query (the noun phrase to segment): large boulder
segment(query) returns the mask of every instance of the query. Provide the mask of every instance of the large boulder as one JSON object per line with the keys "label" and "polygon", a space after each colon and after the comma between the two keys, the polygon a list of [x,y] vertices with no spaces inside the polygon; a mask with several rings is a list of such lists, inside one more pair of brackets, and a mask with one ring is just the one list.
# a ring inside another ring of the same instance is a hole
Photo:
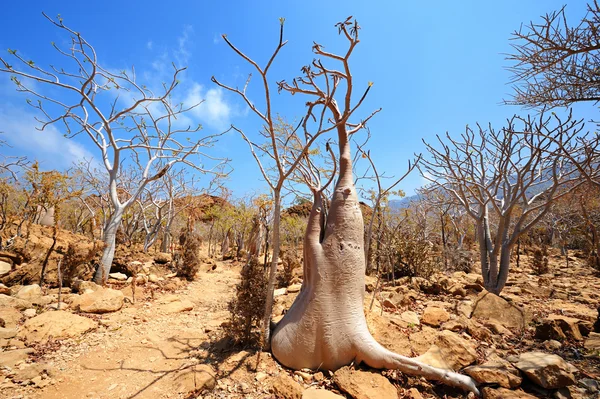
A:
{"label": "large boulder", "polygon": [[452,331],[444,330],[439,333],[434,345],[430,347],[428,351],[417,358],[421,361],[435,367],[456,371],[465,367],[473,363],[477,360],[477,353],[474,346],[468,341]]}
{"label": "large boulder", "polygon": [[80,311],[88,313],[107,313],[117,311],[122,308],[124,301],[124,295],[122,291],[105,288],[100,288],[95,291],[84,294],[74,300],[72,305],[79,308]]}
{"label": "large boulder", "polygon": [[348,393],[353,399],[398,399],[398,393],[396,389],[387,378],[376,372],[357,370],[353,370],[348,367],[343,367],[335,372],[333,378],[334,381],[341,391]]}
{"label": "large boulder", "polygon": [[542,387],[548,389],[556,389],[575,384],[576,382],[569,365],[559,356],[542,352],[538,352],[534,351],[521,354],[514,366],[523,372],[529,380]]}
{"label": "large boulder", "polygon": [[17,335],[18,338],[31,342],[46,342],[49,338],[60,339],[79,336],[97,327],[97,322],[88,318],[80,316],[64,311],[50,311],[41,314],[26,321]]}
{"label": "large boulder", "polygon": [[24,310],[33,307],[31,301],[26,300],[17,298],[2,294],[0,294],[0,308],[8,307],[12,307],[20,310]]}
{"label": "large boulder", "polygon": [[582,341],[583,339],[579,326],[582,321],[578,319],[561,315],[552,314],[547,317],[547,320],[551,321],[556,323],[564,333],[568,337],[578,341]]}
{"label": "large boulder", "polygon": [[477,297],[472,314],[472,318],[488,319],[496,321],[508,328],[521,330],[525,328],[527,318],[524,310],[516,305],[494,294],[484,291]]}

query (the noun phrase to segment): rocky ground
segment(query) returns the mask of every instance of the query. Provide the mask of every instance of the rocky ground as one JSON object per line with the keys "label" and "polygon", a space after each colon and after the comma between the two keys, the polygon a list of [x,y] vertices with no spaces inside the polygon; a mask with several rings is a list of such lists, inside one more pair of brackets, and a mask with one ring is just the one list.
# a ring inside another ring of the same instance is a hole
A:
{"label": "rocky ground", "polygon": [[[125,275],[114,274],[107,289],[86,282],[76,285],[77,290],[63,289],[58,310],[58,289],[42,290],[36,285],[0,287],[0,398],[215,398],[466,398],[463,392],[394,371],[382,372],[349,366],[336,372],[306,370],[293,372],[283,368],[267,354],[234,348],[224,336],[221,325],[228,320],[227,304],[239,279],[240,265],[233,262],[207,262],[192,283],[181,281],[159,265],[164,259],[148,260],[137,266],[141,272],[134,281]],[[428,280],[403,278],[378,290],[372,308],[371,301],[376,280],[367,279],[365,309],[372,333],[386,347],[407,356],[419,356],[425,363],[464,372],[483,384],[483,398],[599,398],[600,364],[600,333],[593,331],[600,299],[600,279],[578,259],[573,259],[567,268],[559,257],[551,259],[552,273],[540,276],[531,275],[525,255],[523,271],[514,270],[502,298],[484,293],[479,274],[437,275]],[[279,317],[289,307],[300,288],[299,283],[276,291],[275,317]]]}

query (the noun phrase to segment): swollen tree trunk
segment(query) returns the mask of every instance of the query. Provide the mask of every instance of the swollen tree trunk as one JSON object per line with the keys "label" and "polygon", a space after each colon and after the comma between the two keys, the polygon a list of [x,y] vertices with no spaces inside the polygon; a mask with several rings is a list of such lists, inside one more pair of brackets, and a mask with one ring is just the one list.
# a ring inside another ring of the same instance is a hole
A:
{"label": "swollen tree trunk", "polygon": [[116,234],[121,222],[124,211],[124,206],[116,209],[114,213],[111,216],[104,230],[103,236],[104,248],[101,260],[94,276],[93,281],[98,284],[105,284],[108,278],[115,252]]}
{"label": "swollen tree trunk", "polygon": [[363,308],[365,288],[365,261],[363,219],[353,181],[350,151],[347,133],[341,125],[338,129],[340,153],[340,172],[327,217],[323,215],[323,205],[319,192],[315,196],[304,240],[304,279],[302,288],[294,303],[274,330],[271,341],[272,352],[275,358],[284,365],[293,369],[325,369],[334,370],[351,363],[364,363],[375,368],[392,368],[410,374],[442,381],[447,384],[478,392],[474,382],[467,376],[429,366],[414,359],[405,357],[387,350],[377,343],[368,330]]}

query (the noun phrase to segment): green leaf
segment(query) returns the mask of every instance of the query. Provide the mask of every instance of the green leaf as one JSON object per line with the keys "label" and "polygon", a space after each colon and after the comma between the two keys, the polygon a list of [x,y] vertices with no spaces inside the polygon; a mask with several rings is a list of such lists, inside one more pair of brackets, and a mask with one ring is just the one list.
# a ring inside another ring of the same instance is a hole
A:
{"label": "green leaf", "polygon": [[18,50],[14,50],[9,48],[8,51],[10,54],[15,55],[16,55],[17,51]]}

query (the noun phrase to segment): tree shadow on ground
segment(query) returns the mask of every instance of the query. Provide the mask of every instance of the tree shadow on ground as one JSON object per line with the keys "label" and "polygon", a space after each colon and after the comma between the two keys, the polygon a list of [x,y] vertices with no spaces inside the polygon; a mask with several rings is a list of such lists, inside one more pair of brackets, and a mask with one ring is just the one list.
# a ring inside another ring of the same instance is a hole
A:
{"label": "tree shadow on ground", "polygon": [[[162,358],[147,365],[149,366],[127,366],[128,359],[121,360],[119,366],[110,368],[102,367],[94,367],[82,366],[87,370],[102,372],[117,371],[144,373],[155,377],[125,398],[130,399],[138,398],[152,388],[162,383],[168,384],[168,380],[176,384],[180,383],[185,386],[185,379],[191,379],[190,388],[187,392],[180,392],[189,397],[194,397],[202,391],[204,386],[198,387],[198,382],[212,379],[209,370],[200,366],[206,365],[210,366],[217,372],[212,375],[213,385],[218,380],[229,376],[244,366],[254,371],[248,360],[256,357],[256,350],[242,352],[242,348],[236,347],[229,337],[223,337],[203,340],[196,338],[187,338],[174,336],[160,343],[150,346],[133,346],[133,348],[156,351]],[[239,353],[244,353],[241,357],[233,357]],[[160,359],[165,367],[155,367],[161,364]]]}

